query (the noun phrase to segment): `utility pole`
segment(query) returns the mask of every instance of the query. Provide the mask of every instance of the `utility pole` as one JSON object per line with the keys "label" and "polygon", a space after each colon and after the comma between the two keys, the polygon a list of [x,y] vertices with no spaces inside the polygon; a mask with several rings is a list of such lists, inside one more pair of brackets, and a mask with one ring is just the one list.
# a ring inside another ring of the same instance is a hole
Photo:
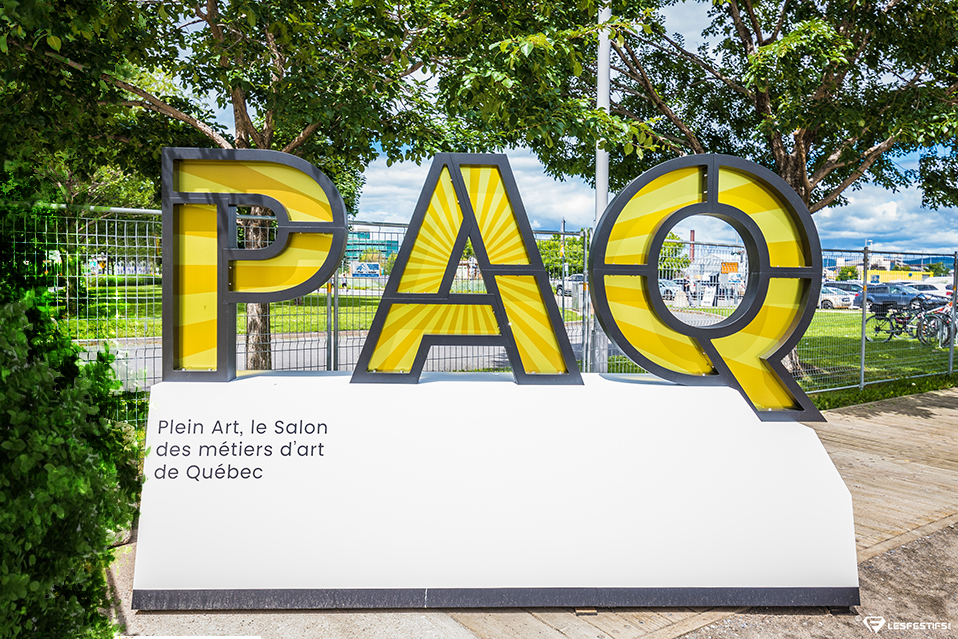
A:
{"label": "utility pole", "polygon": [[[596,102],[597,108],[608,112],[610,108],[610,65],[611,47],[608,29],[603,29],[599,31],[597,62],[597,87]],[[609,162],[609,152],[601,147],[604,140],[598,140],[596,146],[596,188],[595,211],[593,230],[597,228],[598,222],[608,204]],[[587,297],[583,305],[584,312],[588,307],[589,319],[587,324],[592,335],[591,344],[591,364],[587,370],[594,372],[608,372],[608,340],[604,333],[597,328],[589,299]],[[611,3],[607,1],[599,6],[598,21],[600,25],[612,19]]]}

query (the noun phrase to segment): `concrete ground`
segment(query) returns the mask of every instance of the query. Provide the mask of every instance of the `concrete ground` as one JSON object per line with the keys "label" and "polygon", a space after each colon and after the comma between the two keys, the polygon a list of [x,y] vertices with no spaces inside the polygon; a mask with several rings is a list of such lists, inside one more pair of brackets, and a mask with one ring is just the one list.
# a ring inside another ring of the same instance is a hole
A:
{"label": "concrete ground", "polygon": [[684,636],[690,639],[780,637],[787,638],[958,637],[958,388],[825,412],[829,423],[813,425],[852,494],[854,504],[862,605],[838,610],[813,608],[689,609],[623,609],[591,611],[522,609],[510,610],[251,612],[137,612],[130,609],[136,541],[120,548],[110,578],[117,595],[116,617],[126,625],[127,636],[259,636],[265,639],[296,638],[346,638],[553,639],[671,639]]}

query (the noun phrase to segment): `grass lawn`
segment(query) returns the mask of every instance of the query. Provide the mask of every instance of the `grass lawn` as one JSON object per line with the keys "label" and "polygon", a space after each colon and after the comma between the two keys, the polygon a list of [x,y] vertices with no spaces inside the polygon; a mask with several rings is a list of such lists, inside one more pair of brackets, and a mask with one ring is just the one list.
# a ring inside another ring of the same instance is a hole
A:
{"label": "grass lawn", "polygon": [[[861,311],[819,311],[816,315],[798,346],[799,357],[805,368],[806,375],[797,380],[806,391],[859,384],[861,358]],[[888,342],[865,342],[865,382],[899,378],[938,372],[947,372],[949,353],[948,349],[923,344],[917,339],[903,335],[895,337]]]}
{"label": "grass lawn", "polygon": [[[898,379],[902,381],[867,386],[864,392],[857,389],[817,393],[813,391],[857,385],[859,380],[861,313],[854,311],[821,311],[816,314],[797,349],[805,374],[797,379],[819,407],[823,409],[958,384],[958,375],[901,380],[910,376],[947,372],[949,350],[921,344],[917,339],[899,336],[888,342],[865,342],[865,382]],[[75,340],[101,340],[161,336],[161,287],[158,283],[135,286],[96,286],[92,285],[80,294],[80,304],[73,303],[69,315],[62,290],[55,301],[55,317]],[[308,333],[325,332],[327,295],[323,292],[310,294],[300,299],[271,304],[273,333]],[[339,329],[343,331],[368,330],[380,303],[380,290],[362,290],[357,288],[339,297]],[[619,373],[645,372],[638,366],[623,356],[609,358],[609,371]],[[141,396],[131,397],[127,420],[139,424],[146,412]],[[245,304],[238,305],[237,332],[245,335]],[[580,313],[567,308],[564,314],[565,322],[581,321]],[[727,315],[729,309],[699,309]]]}
{"label": "grass lawn", "polygon": [[[161,285],[147,285],[143,286],[91,286],[68,315],[66,300],[62,295],[57,301],[59,310],[55,315],[71,337],[80,340],[101,340],[150,337],[162,337]],[[310,294],[298,299],[271,304],[272,333],[302,333],[325,332],[327,323],[327,296],[324,292]],[[360,295],[340,294],[339,299],[339,331],[369,330],[380,302],[379,291],[363,291]],[[246,334],[246,304],[239,304],[237,310],[237,334]],[[564,315],[567,322],[582,318],[579,313],[567,308]]]}
{"label": "grass lawn", "polygon": [[[59,299],[59,320],[73,338],[81,340],[102,340],[161,336],[161,287],[158,283],[139,286],[96,286],[91,284],[69,315],[65,313],[67,306],[64,299]],[[801,386],[809,391],[859,384],[861,315],[859,311],[818,311],[797,348],[804,374],[797,378]],[[865,378],[867,382],[947,371],[949,350],[921,344],[917,339],[899,336],[888,342],[865,342]],[[271,304],[272,333],[314,333],[327,331],[326,292],[310,294],[298,299]],[[368,330],[380,303],[379,291],[357,291],[339,296],[339,331]],[[637,372],[640,368],[624,358],[610,360],[610,372]],[[237,314],[237,333],[246,333],[245,305],[239,304]],[[567,322],[579,319],[580,314],[567,308],[564,315]],[[728,309],[704,309],[710,311],[727,313]]]}
{"label": "grass lawn", "polygon": [[78,297],[80,302],[67,305],[62,290],[56,301],[58,308],[54,312],[60,324],[72,338],[80,340],[99,339],[111,339],[131,337],[161,337],[161,285],[129,286],[91,286]]}
{"label": "grass lawn", "polygon": [[[816,313],[797,349],[805,374],[797,378],[799,383],[806,391],[855,385],[859,383],[861,355],[861,311],[821,311]],[[948,349],[921,344],[917,339],[899,335],[888,342],[866,342],[865,355],[865,382],[869,382],[948,371]],[[610,358],[609,368],[611,372],[629,373],[644,372],[641,368],[622,356]]]}

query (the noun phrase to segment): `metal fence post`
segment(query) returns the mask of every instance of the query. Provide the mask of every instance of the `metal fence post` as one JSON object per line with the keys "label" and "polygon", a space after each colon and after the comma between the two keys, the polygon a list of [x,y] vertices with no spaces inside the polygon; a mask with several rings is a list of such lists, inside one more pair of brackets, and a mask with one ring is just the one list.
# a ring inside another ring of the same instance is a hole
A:
{"label": "metal fence post", "polygon": [[958,299],[958,252],[955,252],[953,258],[953,275],[951,309],[950,320],[950,324],[948,332],[949,346],[949,375],[954,374],[954,353],[956,310],[956,299]]}
{"label": "metal fence post", "polygon": [[561,269],[559,275],[559,279],[562,285],[561,308],[563,326],[564,328],[566,315],[565,292],[567,285],[567,268],[564,247],[564,240],[566,228],[565,220],[563,217],[561,224],[561,229],[559,238],[560,244]]}
{"label": "metal fence post", "polygon": [[326,324],[325,328],[326,336],[326,371],[332,370],[332,312],[331,314],[332,306],[331,284],[328,281],[325,286],[326,290]]}
{"label": "metal fence post", "polygon": [[[587,306],[587,296],[583,294],[580,305],[580,310],[582,314],[582,372],[589,372],[590,368],[589,363],[589,358],[591,339],[591,328],[590,317]],[[583,241],[583,262],[582,266],[583,280],[583,292],[588,284],[587,277],[588,251],[589,229],[584,229],[581,233]]]}
{"label": "metal fence post", "polygon": [[866,325],[867,307],[867,296],[868,274],[870,259],[868,246],[864,246],[863,261],[863,284],[861,302],[861,332],[860,355],[860,373],[859,388],[863,390],[865,383],[865,366],[866,334],[865,329]]}
{"label": "metal fence post", "polygon": [[339,370],[339,302],[340,280],[339,268],[334,274],[333,312],[332,370]]}

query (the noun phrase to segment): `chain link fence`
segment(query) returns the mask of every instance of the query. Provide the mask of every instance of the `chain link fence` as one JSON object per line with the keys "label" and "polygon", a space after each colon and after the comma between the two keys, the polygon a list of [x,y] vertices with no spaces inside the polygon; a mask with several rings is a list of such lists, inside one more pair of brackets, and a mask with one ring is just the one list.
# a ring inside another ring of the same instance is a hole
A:
{"label": "chain link fence", "polygon": [[[20,217],[14,232],[20,256],[32,257],[49,293],[49,303],[59,324],[89,356],[106,347],[115,354],[117,371],[126,391],[143,391],[161,379],[162,231],[158,213],[72,216],[58,215]],[[896,297],[890,289],[922,286],[924,296],[953,299],[956,256],[862,250],[823,250],[825,286],[814,318],[791,359],[793,374],[807,392],[853,387],[886,380],[953,371],[953,330],[943,339],[923,340],[916,328],[920,307],[893,334],[869,335],[865,326],[870,316],[880,318],[909,301]],[[247,305],[240,305],[237,314],[237,365],[245,370],[248,344],[267,343],[273,370],[353,371],[406,231],[405,225],[352,221],[343,266],[329,283],[301,298],[269,304],[267,331],[247,332]],[[748,257],[744,245],[669,240],[660,255],[659,289],[670,311],[683,323],[701,327],[723,321],[739,307],[748,282]],[[582,371],[631,373],[644,372],[604,336],[592,313],[585,270],[589,240],[588,234],[538,230],[534,236],[549,271],[550,285]],[[424,371],[510,371],[504,348],[483,346],[443,346],[431,348]],[[239,247],[263,246],[264,237],[250,230],[254,224],[266,229],[266,244],[275,225],[267,218],[240,215],[237,241]],[[460,263],[454,286],[455,292],[485,292],[482,275],[467,254]],[[862,287],[866,303],[862,310]]]}

